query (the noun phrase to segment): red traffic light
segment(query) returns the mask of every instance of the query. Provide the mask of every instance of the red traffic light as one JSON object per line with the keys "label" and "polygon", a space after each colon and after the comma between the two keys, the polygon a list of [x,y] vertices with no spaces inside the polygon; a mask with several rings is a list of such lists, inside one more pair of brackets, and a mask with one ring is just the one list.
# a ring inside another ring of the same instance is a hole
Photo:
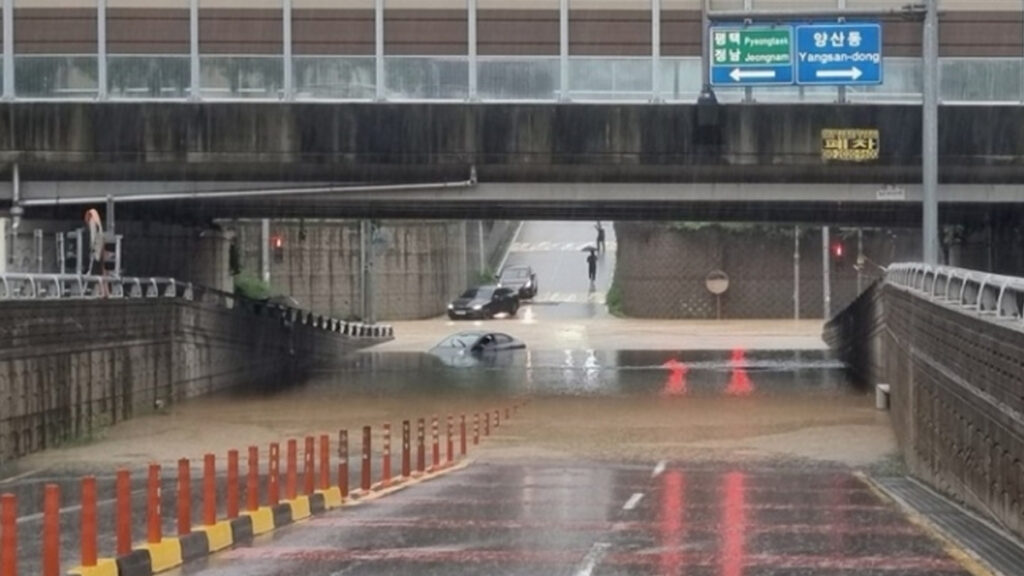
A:
{"label": "red traffic light", "polygon": [[273,248],[278,249],[283,248],[283,239],[280,235],[276,235],[272,237],[272,244]]}
{"label": "red traffic light", "polygon": [[834,258],[842,258],[844,255],[844,248],[843,243],[837,242],[832,244],[831,251]]}

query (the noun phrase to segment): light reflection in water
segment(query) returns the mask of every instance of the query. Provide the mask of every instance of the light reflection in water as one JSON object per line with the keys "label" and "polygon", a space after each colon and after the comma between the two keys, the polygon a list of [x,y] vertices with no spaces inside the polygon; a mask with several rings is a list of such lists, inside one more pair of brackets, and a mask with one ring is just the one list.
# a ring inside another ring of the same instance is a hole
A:
{"label": "light reflection in water", "polygon": [[685,480],[684,473],[677,469],[672,469],[665,472],[662,477],[661,502],[659,514],[660,552],[659,564],[661,574],[682,574],[682,569],[686,563],[682,546],[685,539]]}
{"label": "light reflection in water", "polygon": [[722,576],[742,576],[744,572],[747,522],[745,506],[745,475],[740,472],[731,472],[725,476],[724,487],[723,517],[721,562]]}

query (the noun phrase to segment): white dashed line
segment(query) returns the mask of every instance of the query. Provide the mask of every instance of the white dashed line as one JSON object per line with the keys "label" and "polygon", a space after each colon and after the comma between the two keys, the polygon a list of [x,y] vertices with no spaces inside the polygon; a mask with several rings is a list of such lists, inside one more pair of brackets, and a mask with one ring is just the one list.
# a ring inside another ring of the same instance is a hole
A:
{"label": "white dashed line", "polygon": [[641,493],[634,493],[624,505],[622,509],[628,511],[634,509],[641,500],[645,494]]}
{"label": "white dashed line", "polygon": [[655,478],[661,474],[665,469],[667,464],[668,463],[664,460],[658,462],[652,473],[652,478]]}
{"label": "white dashed line", "polygon": [[587,554],[583,559],[575,573],[576,576],[591,576],[594,570],[606,554],[610,544],[608,543],[595,543]]}

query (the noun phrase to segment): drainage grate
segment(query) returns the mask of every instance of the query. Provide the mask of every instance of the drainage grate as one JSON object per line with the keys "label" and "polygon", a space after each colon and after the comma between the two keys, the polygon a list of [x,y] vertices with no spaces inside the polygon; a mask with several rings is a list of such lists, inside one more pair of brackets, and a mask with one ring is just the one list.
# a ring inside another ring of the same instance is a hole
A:
{"label": "drainage grate", "polygon": [[924,517],[948,537],[965,548],[995,571],[1006,576],[1017,576],[1024,566],[1024,546],[1010,535],[996,528],[964,508],[908,477],[890,477],[886,478],[871,478],[875,483],[902,505],[911,509]]}

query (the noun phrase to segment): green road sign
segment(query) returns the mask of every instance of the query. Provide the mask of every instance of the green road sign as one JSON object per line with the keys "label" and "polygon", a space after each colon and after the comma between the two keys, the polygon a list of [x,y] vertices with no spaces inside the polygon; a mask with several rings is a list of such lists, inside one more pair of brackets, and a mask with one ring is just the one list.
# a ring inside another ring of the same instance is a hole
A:
{"label": "green road sign", "polygon": [[792,26],[768,27],[716,27],[711,28],[710,46],[711,84],[741,86],[745,85],[788,84],[792,83],[793,69],[793,30]]}
{"label": "green road sign", "polygon": [[792,59],[792,28],[752,28],[742,29],[714,28],[712,35],[712,56],[714,65],[738,65],[742,66],[757,65],[772,65],[789,64]]}

